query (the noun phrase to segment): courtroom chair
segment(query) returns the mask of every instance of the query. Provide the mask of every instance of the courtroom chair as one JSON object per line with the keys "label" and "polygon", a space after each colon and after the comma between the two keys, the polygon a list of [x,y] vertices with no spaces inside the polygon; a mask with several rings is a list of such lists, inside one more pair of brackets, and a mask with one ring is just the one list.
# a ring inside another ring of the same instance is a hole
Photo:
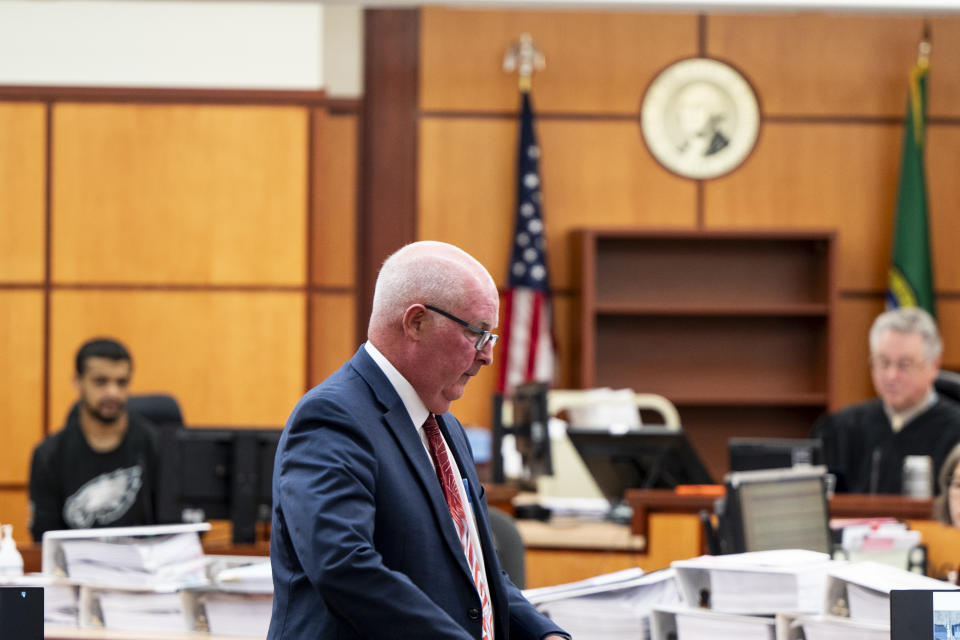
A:
{"label": "courtroom chair", "polygon": [[521,589],[525,589],[525,545],[517,527],[514,518],[507,513],[495,507],[488,507],[491,528],[497,552],[501,565],[515,585]]}
{"label": "courtroom chair", "polygon": [[941,370],[938,374],[934,382],[934,387],[936,391],[940,396],[945,397],[955,402],[960,403],[960,373],[945,370]]}
{"label": "courtroom chair", "polygon": [[157,425],[184,426],[184,421],[180,407],[175,397],[169,394],[156,393],[158,394],[140,394],[128,396],[127,408],[129,412],[137,413]]}
{"label": "courtroom chair", "polygon": [[[175,397],[169,394],[157,393],[153,394],[131,394],[127,400],[127,412],[135,413],[145,418],[157,426],[170,426],[183,427],[184,421],[180,407]],[[75,402],[70,412],[78,410]]]}

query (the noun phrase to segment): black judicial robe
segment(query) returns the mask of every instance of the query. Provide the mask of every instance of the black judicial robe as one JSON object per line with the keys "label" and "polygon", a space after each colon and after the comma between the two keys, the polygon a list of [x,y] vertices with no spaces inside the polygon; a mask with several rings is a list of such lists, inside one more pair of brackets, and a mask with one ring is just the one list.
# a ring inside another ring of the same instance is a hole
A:
{"label": "black judicial robe", "polygon": [[906,424],[899,432],[895,433],[879,399],[857,404],[819,418],[812,430],[812,437],[823,440],[825,461],[829,471],[837,476],[837,492],[898,494],[902,492],[902,469],[904,457],[908,455],[929,455],[933,461],[934,491],[939,492],[936,482],[941,466],[951,449],[960,442],[960,405],[939,397],[933,405]]}

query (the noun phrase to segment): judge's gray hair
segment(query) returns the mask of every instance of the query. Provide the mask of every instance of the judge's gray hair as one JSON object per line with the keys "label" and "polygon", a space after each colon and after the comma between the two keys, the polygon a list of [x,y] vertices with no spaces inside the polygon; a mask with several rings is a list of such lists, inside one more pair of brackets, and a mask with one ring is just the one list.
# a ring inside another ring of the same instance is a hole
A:
{"label": "judge's gray hair", "polygon": [[887,331],[894,331],[905,334],[916,334],[921,336],[924,343],[927,361],[936,360],[943,352],[943,343],[935,322],[928,312],[919,307],[902,307],[884,312],[876,318],[870,330],[869,341],[871,353],[876,350],[881,334]]}

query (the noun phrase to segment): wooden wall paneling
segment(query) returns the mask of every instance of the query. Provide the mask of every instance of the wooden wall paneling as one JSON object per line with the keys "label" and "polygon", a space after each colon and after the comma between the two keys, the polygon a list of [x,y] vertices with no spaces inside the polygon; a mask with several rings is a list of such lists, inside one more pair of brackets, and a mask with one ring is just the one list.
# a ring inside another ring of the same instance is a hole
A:
{"label": "wooden wall paneling", "polygon": [[[960,256],[956,249],[957,240],[960,236],[960,191],[956,178],[956,170],[960,163],[960,126],[954,125],[930,125],[927,130],[927,144],[926,159],[928,202],[928,220],[933,258],[934,280],[935,288],[939,291],[948,290],[955,294],[960,293]],[[956,329],[960,341],[960,325]]]}
{"label": "wooden wall paneling", "polygon": [[918,44],[922,36],[923,21],[921,16],[880,16],[811,13],[773,15],[709,15],[707,22],[707,54],[729,61],[745,73],[758,92],[763,115],[829,115],[902,117],[906,101],[908,72],[916,60]]}
{"label": "wooden wall paneling", "polygon": [[873,321],[884,309],[884,301],[881,295],[867,297],[841,297],[837,306],[837,338],[835,342],[835,367],[834,388],[831,396],[833,403],[831,410],[839,409],[853,403],[860,402],[875,396],[871,381],[868,363],[869,356],[868,333]]}
{"label": "wooden wall paneling", "polygon": [[578,11],[490,11],[452,8],[428,7],[422,14],[420,107],[425,110],[456,111],[515,111],[518,104],[516,75],[502,72],[502,59],[509,46],[524,32],[531,34],[535,43],[545,56],[547,68],[536,73],[534,81],[534,106],[547,111],[605,114],[637,114],[643,92],[658,70],[675,59],[695,55],[697,48],[697,17],[692,14],[660,14],[644,12]]}
{"label": "wooden wall paneling", "polygon": [[704,202],[706,227],[716,229],[838,229],[838,286],[840,290],[851,289],[881,290],[885,288],[901,151],[901,125],[846,123],[803,123],[789,124],[766,122],[758,145],[745,165],[730,175],[704,184]]}
{"label": "wooden wall paneling", "polygon": [[312,308],[310,331],[313,337],[311,346],[313,350],[311,361],[313,366],[307,386],[309,387],[318,384],[335,371],[347,360],[352,357],[361,342],[366,339],[365,335],[355,338],[354,332],[357,322],[354,316],[356,309],[355,295],[351,293],[320,293],[310,295]]}
{"label": "wooden wall paneling", "polygon": [[0,103],[0,230],[0,282],[43,282],[45,269],[45,225],[46,151],[46,108],[44,104],[25,102]]}
{"label": "wooden wall paneling", "polygon": [[954,371],[960,371],[960,298],[953,296],[949,298],[940,298],[937,302],[937,318],[944,342],[943,366]]}
{"label": "wooden wall paneling", "polygon": [[387,256],[403,245],[416,240],[417,127],[416,116],[419,75],[418,71],[419,9],[366,9],[364,16],[364,82],[365,92],[361,126],[361,202],[358,239],[358,286],[357,336],[364,335],[370,312],[375,281],[380,266]]}
{"label": "wooden wall paneling", "polygon": [[821,406],[737,407],[707,405],[703,406],[689,406],[680,408],[680,419],[685,433],[715,482],[722,482],[725,473],[729,470],[728,441],[730,437],[771,437],[771,425],[776,425],[775,437],[792,438],[807,438],[815,421],[824,412]]}
{"label": "wooden wall paneling", "polygon": [[19,546],[30,545],[33,541],[28,529],[29,512],[28,503],[28,494],[26,489],[0,489],[0,512],[3,524],[13,524],[13,537]]}
{"label": "wooden wall paneling", "polygon": [[3,364],[0,375],[0,422],[3,426],[4,445],[0,450],[0,484],[24,484],[28,481],[30,458],[33,447],[43,438],[43,292],[30,290],[0,290],[0,360]]}
{"label": "wooden wall paneling", "polygon": [[[571,230],[584,224],[694,228],[696,221],[696,185],[664,171],[644,149],[638,123],[630,121],[565,120],[539,119],[537,125],[541,155],[544,219],[547,235],[551,285],[556,288],[569,288],[572,278],[567,238]],[[488,267],[499,286],[505,286],[513,229],[515,200],[517,123],[514,119],[449,118],[424,117],[420,126],[419,199],[419,237],[448,241],[464,247]]]}
{"label": "wooden wall paneling", "polygon": [[931,67],[928,86],[928,113],[930,117],[960,117],[960,18],[952,15],[930,18],[931,34]]}
{"label": "wooden wall paneling", "polygon": [[315,150],[313,183],[316,187],[312,225],[312,285],[354,287],[356,282],[357,209],[358,177],[358,118],[355,114],[335,115],[323,109],[315,109],[312,114],[314,121]]}
{"label": "wooden wall paneling", "polygon": [[75,397],[71,382],[74,353],[84,340],[97,335],[113,335],[128,344],[135,362],[132,388],[135,392],[166,391],[178,397],[188,425],[280,427],[305,388],[305,296],[298,292],[152,291],[55,290],[51,299],[50,396],[51,430],[58,429]]}
{"label": "wooden wall paneling", "polygon": [[53,278],[57,282],[304,284],[306,275],[304,230],[306,226],[307,109],[299,107],[216,105],[66,104],[55,105],[53,152]]}

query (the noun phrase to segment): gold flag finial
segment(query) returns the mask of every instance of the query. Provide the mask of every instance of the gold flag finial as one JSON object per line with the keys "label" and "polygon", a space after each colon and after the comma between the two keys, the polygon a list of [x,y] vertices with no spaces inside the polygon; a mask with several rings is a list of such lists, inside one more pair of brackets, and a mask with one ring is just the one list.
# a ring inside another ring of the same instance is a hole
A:
{"label": "gold flag finial", "polygon": [[545,57],[536,47],[530,34],[522,33],[518,41],[512,43],[505,54],[503,60],[503,69],[507,72],[517,71],[520,91],[526,92],[530,90],[534,71],[544,70],[545,66]]}

